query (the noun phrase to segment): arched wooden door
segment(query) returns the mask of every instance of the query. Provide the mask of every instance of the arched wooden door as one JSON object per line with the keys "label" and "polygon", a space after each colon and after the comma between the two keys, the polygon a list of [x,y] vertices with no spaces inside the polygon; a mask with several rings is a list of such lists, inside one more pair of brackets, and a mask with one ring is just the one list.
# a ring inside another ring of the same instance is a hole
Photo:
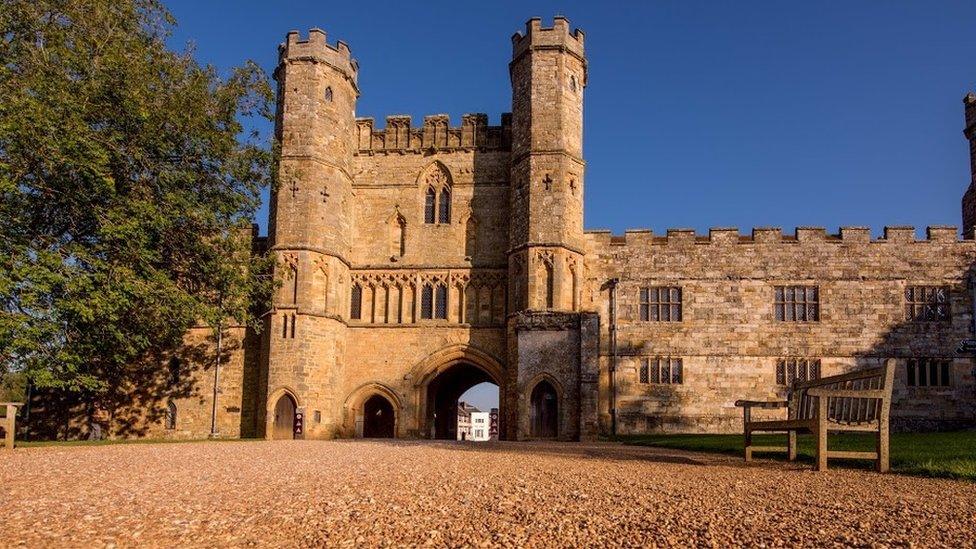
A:
{"label": "arched wooden door", "polygon": [[275,407],[273,434],[273,439],[294,439],[294,424],[296,409],[296,403],[290,395],[284,394],[278,400]]}
{"label": "arched wooden door", "polygon": [[387,399],[380,395],[373,395],[364,403],[363,438],[394,438],[395,434],[395,413],[392,405]]}
{"label": "arched wooden door", "polygon": [[558,434],[558,398],[555,389],[546,379],[536,385],[531,394],[531,433],[534,438],[555,438]]}

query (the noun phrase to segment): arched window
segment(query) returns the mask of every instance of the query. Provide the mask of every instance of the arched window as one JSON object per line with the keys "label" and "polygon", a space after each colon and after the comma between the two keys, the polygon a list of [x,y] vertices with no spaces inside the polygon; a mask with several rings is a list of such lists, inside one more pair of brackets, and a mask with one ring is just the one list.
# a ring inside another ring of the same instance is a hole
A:
{"label": "arched window", "polygon": [[422,289],[421,298],[421,319],[431,319],[433,316],[433,287],[429,284],[425,284]]}
{"label": "arched window", "polygon": [[167,408],[165,419],[165,429],[170,430],[175,430],[177,421],[177,409],[175,403],[169,400]]}
{"label": "arched window", "polygon": [[332,102],[333,100],[333,91],[331,87],[327,87],[324,94],[324,99],[328,102]]}
{"label": "arched window", "polygon": [[436,319],[447,319],[448,295],[447,287],[444,283],[437,286],[436,297]]}
{"label": "arched window", "polygon": [[359,284],[355,284],[352,288],[351,296],[350,317],[352,319],[357,320],[361,319],[362,309],[362,288]]}
{"label": "arched window", "polygon": [[425,197],[425,223],[430,224],[435,223],[435,214],[436,210],[435,206],[436,198],[436,193],[433,188],[428,188]]}
{"label": "arched window", "polygon": [[449,189],[445,187],[442,190],[440,195],[439,214],[439,223],[450,223],[451,207],[451,194]]}

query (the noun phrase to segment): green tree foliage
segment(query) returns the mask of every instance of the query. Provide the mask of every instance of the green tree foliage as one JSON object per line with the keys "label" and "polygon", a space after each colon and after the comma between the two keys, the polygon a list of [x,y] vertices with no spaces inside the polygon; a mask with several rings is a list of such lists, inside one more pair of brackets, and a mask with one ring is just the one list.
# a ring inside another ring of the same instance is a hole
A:
{"label": "green tree foliage", "polygon": [[170,52],[165,43],[174,21],[157,0],[0,0],[0,357],[5,371],[27,376],[36,387],[96,393],[123,382],[132,364],[178,347],[188,327],[202,323],[217,327],[229,318],[257,326],[256,317],[270,292],[269,260],[250,254],[249,224],[260,202],[260,189],[271,181],[272,152],[244,124],[250,119],[271,116],[273,96],[265,74],[251,62],[224,75],[195,62],[190,52]]}

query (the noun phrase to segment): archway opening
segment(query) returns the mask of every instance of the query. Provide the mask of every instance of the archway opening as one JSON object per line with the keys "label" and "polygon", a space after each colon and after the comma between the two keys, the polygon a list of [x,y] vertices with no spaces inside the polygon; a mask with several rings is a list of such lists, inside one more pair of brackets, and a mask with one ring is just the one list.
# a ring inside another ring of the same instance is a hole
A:
{"label": "archway opening", "polygon": [[470,389],[486,382],[497,386],[497,381],[484,370],[472,364],[462,362],[451,366],[437,375],[427,386],[426,425],[426,433],[431,438],[445,440],[456,440],[460,438],[458,429],[459,403],[460,398]]}
{"label": "archway opening", "polygon": [[273,433],[273,439],[294,439],[294,423],[297,406],[293,398],[288,394],[283,394],[278,400],[275,406]]}
{"label": "archway opening", "polygon": [[366,400],[363,406],[363,438],[394,438],[395,434],[395,424],[396,420],[393,405],[386,398],[379,394],[375,394]]}
{"label": "archway opening", "polygon": [[481,442],[492,440],[498,440],[499,402],[499,387],[491,382],[484,382],[474,386],[460,396],[458,404],[457,440]]}
{"label": "archway opening", "polygon": [[533,389],[531,395],[531,408],[530,415],[532,436],[536,438],[555,438],[558,433],[558,398],[556,390],[548,380],[541,380]]}

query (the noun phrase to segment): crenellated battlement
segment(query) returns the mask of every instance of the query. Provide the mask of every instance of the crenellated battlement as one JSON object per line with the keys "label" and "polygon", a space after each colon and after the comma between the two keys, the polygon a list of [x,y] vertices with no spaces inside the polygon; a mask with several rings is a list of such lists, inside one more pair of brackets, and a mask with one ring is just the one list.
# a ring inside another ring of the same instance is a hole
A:
{"label": "crenellated battlement", "polygon": [[278,45],[279,59],[279,65],[289,62],[300,61],[309,61],[327,64],[340,71],[356,86],[358,75],[358,62],[351,57],[351,51],[348,45],[339,39],[335,46],[328,43],[326,37],[326,32],[316,27],[309,30],[307,39],[301,39],[299,31],[293,30],[288,33],[285,42]]}
{"label": "crenellated battlement", "polygon": [[387,115],[385,129],[376,129],[374,117],[356,118],[358,154],[397,153],[422,153],[434,150],[511,150],[511,113],[502,113],[500,126],[488,126],[488,114],[480,113],[463,114],[460,127],[451,127],[449,115],[443,114],[429,115],[424,117],[422,127],[412,128],[412,118],[407,115]]}
{"label": "crenellated battlement", "polygon": [[552,27],[543,27],[541,18],[535,17],[528,20],[525,25],[525,32],[517,32],[512,36],[513,52],[513,60],[516,60],[531,49],[556,49],[569,52],[584,59],[584,49],[585,35],[583,31],[577,28],[570,31],[569,20],[561,16],[555,16]]}
{"label": "crenellated battlement", "polygon": [[926,239],[917,239],[914,226],[885,226],[882,238],[872,239],[870,228],[859,226],[841,227],[838,233],[828,234],[824,227],[796,227],[792,235],[784,235],[781,227],[756,227],[747,235],[740,234],[739,228],[711,228],[707,235],[697,235],[694,229],[675,228],[667,230],[666,235],[656,235],[649,229],[626,230],[623,235],[615,235],[609,230],[586,230],[587,239],[598,246],[697,245],[800,243],[821,242],[844,243],[875,243],[879,244],[948,242],[973,243],[973,240],[960,238],[958,228],[954,226],[938,225],[926,227]]}

